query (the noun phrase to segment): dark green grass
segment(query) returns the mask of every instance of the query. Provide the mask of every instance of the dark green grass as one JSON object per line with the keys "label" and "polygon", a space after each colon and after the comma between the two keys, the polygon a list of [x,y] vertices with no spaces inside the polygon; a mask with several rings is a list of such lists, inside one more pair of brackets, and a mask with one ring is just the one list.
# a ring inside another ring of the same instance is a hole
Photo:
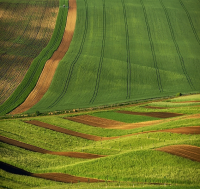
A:
{"label": "dark green grass", "polygon": [[123,122],[128,123],[135,123],[139,122],[155,120],[159,120],[159,118],[156,118],[148,116],[133,115],[120,113],[112,111],[107,111],[109,112],[104,111],[106,112],[99,112],[91,114],[93,116],[99,117],[101,118],[105,118],[109,119]]}
{"label": "dark green grass", "polygon": [[199,54],[200,46],[195,35],[199,36],[199,20],[195,18],[200,16],[199,1],[193,0],[190,6],[185,0],[182,2],[190,14],[189,18],[179,0],[161,1],[153,0],[149,1],[145,0],[138,0],[134,1],[130,0],[123,1],[119,0],[113,1],[86,0],[84,1],[77,1],[78,7],[77,23],[73,39],[68,52],[59,65],[51,86],[41,101],[27,112],[34,112],[38,110],[45,112],[59,110],[65,110],[112,104],[142,99],[159,97],[177,94],[179,92],[184,93],[188,93],[200,90],[199,86],[200,80],[198,72],[200,56]]}

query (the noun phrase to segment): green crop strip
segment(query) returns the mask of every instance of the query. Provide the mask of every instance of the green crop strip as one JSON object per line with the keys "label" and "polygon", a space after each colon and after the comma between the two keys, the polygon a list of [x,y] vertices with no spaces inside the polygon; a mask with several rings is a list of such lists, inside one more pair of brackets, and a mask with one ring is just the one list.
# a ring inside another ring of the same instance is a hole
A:
{"label": "green crop strip", "polygon": [[54,107],[63,97],[66,94],[70,81],[74,68],[74,67],[80,56],[82,52],[85,41],[86,35],[87,35],[88,25],[88,5],[87,0],[84,0],[85,4],[85,11],[86,15],[85,20],[85,27],[83,36],[81,44],[78,52],[74,60],[72,61],[69,71],[67,78],[65,82],[64,88],[61,94],[55,99],[54,98],[54,102],[49,106],[48,105],[48,109]]}
{"label": "green crop strip", "polygon": [[151,35],[151,31],[150,26],[148,20],[147,14],[146,11],[145,6],[142,0],[140,0],[140,4],[141,3],[144,15],[147,28],[148,34],[149,39],[151,48],[152,56],[153,56],[154,66],[156,70],[157,79],[158,85],[158,89],[159,87],[160,92],[163,92],[161,81],[159,70],[158,66],[157,65],[156,55],[155,53],[153,41]]}
{"label": "green crop strip", "polygon": [[[18,87],[14,93],[11,96],[4,104],[0,106],[0,115],[3,115],[11,111],[23,102],[34,87],[38,79],[46,61],[51,57],[53,53],[58,47],[61,41],[64,31],[66,20],[67,13],[67,9],[63,8],[60,8],[59,12],[55,29],[51,39],[47,46],[40,54],[37,58],[35,58],[25,77],[23,81]],[[64,2],[66,1],[61,1]]]}

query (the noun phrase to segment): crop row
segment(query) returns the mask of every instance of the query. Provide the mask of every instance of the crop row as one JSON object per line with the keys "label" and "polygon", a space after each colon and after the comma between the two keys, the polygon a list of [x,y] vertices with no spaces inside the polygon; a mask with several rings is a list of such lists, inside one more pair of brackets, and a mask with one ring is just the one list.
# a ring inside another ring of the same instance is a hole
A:
{"label": "crop row", "polygon": [[53,52],[57,49],[61,41],[63,34],[65,26],[66,21],[67,9],[63,8],[60,8],[57,20],[55,29],[51,39],[46,48],[42,50],[42,51],[37,58],[35,58],[28,71],[22,82],[15,91],[10,97],[0,108],[0,114],[4,114],[11,111],[25,100],[25,99],[31,91],[35,85],[44,66],[44,65],[48,59],[52,56]]}

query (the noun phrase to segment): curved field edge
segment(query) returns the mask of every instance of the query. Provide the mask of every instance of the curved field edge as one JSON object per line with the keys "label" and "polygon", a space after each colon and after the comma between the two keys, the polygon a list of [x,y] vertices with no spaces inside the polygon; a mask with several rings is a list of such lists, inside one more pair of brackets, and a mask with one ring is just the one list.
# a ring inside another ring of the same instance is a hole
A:
{"label": "curved field edge", "polygon": [[53,34],[49,43],[33,61],[28,71],[20,85],[18,87],[5,103],[0,106],[0,115],[4,115],[10,112],[22,103],[24,102],[24,101],[35,86],[46,62],[53,54],[56,49],[57,51],[57,49],[61,42],[65,27],[67,14],[68,10],[67,7],[60,6],[67,3],[68,5],[68,0],[59,0],[60,5],[56,23],[56,25]]}
{"label": "curved field edge", "polygon": [[[153,32],[151,37],[154,43],[157,57],[157,66],[153,64],[150,46],[142,7],[138,1],[125,1],[125,8],[121,5],[123,1],[116,0],[112,5],[112,1],[103,3],[105,1],[92,1],[88,0],[84,6],[84,1],[77,1],[79,4],[77,24],[74,37],[70,49],[59,65],[51,86],[43,99],[26,113],[31,113],[38,110],[42,112],[65,110],[70,110],[78,108],[86,108],[91,107],[131,101],[139,99],[153,98],[161,96],[173,95],[180,91],[186,93],[199,91],[199,86],[196,87],[196,90],[191,90],[189,86],[185,75],[181,67],[181,63],[177,63],[175,67],[171,60],[175,60],[179,57],[177,52],[171,35],[175,34],[178,39],[176,29],[181,29],[175,24],[177,23],[171,14],[171,18],[174,26],[173,33],[171,33],[167,24],[166,16],[162,7],[157,0],[155,6],[155,10],[151,10],[152,5],[147,1],[144,2],[148,16],[149,25],[153,31],[155,31],[157,35]],[[135,32],[128,32],[130,38],[131,56],[132,76],[131,85],[132,85],[130,98],[126,99],[127,93],[126,86],[128,78],[128,87],[130,87],[130,75],[125,66],[130,63],[126,62],[127,57],[128,45],[126,50],[126,31],[124,31],[124,21],[128,22],[128,28]],[[156,72],[158,65],[162,83],[163,92],[159,92],[157,85]],[[185,16],[184,9],[183,11],[177,1],[170,1],[171,5],[166,1],[168,7],[177,5],[177,10],[181,12],[179,19],[183,20],[181,15]],[[190,60],[186,51],[185,46],[180,45],[185,57],[185,61],[189,64]],[[159,46],[161,39],[167,48],[160,53],[160,46]],[[162,24],[163,30],[158,32],[159,27],[155,28],[154,24],[155,20],[158,27]],[[116,17],[119,22],[112,20],[114,14],[121,17]],[[194,84],[197,85],[200,76],[196,76]],[[163,19],[163,23],[158,22],[157,18],[161,18],[161,15]],[[170,65],[166,64],[165,57],[169,60]],[[189,75],[189,68],[194,71],[194,67],[190,66],[187,71]],[[198,63],[199,56],[193,55]],[[145,40],[137,41],[139,34],[141,39],[147,39]],[[141,30],[134,30],[138,25]],[[199,45],[195,42],[197,49],[199,49]],[[192,39],[195,37],[189,32]],[[157,15],[150,15],[154,13],[160,13]],[[120,27],[116,29],[118,22]],[[142,43],[146,47],[138,45]],[[188,48],[193,47],[189,43]],[[173,79],[177,81],[175,86]],[[132,2],[136,3],[133,8]],[[170,14],[174,11],[169,9]],[[168,53],[171,48],[172,54]],[[183,87],[182,78],[185,83]],[[163,35],[159,34],[164,31]],[[145,52],[141,51],[145,49]]]}

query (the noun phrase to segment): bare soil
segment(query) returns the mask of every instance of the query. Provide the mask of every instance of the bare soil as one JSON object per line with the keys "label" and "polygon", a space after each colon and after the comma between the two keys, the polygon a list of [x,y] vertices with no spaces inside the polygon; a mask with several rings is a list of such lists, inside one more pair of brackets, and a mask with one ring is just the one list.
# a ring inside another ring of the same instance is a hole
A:
{"label": "bare soil", "polygon": [[[86,139],[91,140],[97,141],[104,140],[109,140],[110,138],[108,137],[103,137],[97,136],[86,134],[81,133],[66,129],[59,127],[49,124],[45,123],[35,120],[30,120],[32,121],[25,121],[25,123],[27,123],[37,126],[42,127],[44,128],[53,130],[59,132],[70,135]],[[113,137],[111,138],[116,138],[117,137]]]}
{"label": "bare soil", "polygon": [[141,112],[125,111],[116,111],[119,113],[129,114],[132,115],[138,115],[147,116],[159,118],[168,118],[180,116],[185,115],[183,114],[174,113],[166,112]]}
{"label": "bare soil", "polygon": [[41,173],[39,174],[28,172],[24,170],[11,165],[0,161],[0,168],[8,172],[15,174],[30,176],[40,178],[42,178],[55,181],[70,183],[86,182],[90,183],[99,182],[106,182],[103,180],[91,178],[79,177],[67,174],[61,173]]}
{"label": "bare soil", "polygon": [[69,0],[69,7],[66,25],[63,37],[60,45],[49,60],[46,63],[35,87],[24,102],[9,114],[18,114],[28,110],[38,102],[40,101],[43,96],[47,91],[51,83],[56,70],[59,63],[66,53],[70,45],[73,35],[75,28],[77,12],[77,9],[76,0]]}
{"label": "bare soil", "polygon": [[68,117],[64,119],[67,119],[71,121],[77,122],[88,125],[97,127],[106,128],[112,128],[114,126],[118,126],[125,125],[126,123],[118,121],[108,119],[104,118],[101,118],[89,115],[82,115],[80,116]]}
{"label": "bare soil", "polygon": [[200,147],[189,145],[170,145],[172,146],[167,146],[155,149],[161,151],[162,151],[175,155],[190,159],[191,160],[200,162]]}
{"label": "bare soil", "polygon": [[105,155],[100,155],[87,153],[75,152],[58,152],[46,150],[32,145],[28,144],[12,139],[5,137],[0,135],[0,141],[5,143],[19,147],[30,151],[46,154],[58,155],[63,156],[78,158],[88,159],[92,159],[96,158],[105,157]]}

